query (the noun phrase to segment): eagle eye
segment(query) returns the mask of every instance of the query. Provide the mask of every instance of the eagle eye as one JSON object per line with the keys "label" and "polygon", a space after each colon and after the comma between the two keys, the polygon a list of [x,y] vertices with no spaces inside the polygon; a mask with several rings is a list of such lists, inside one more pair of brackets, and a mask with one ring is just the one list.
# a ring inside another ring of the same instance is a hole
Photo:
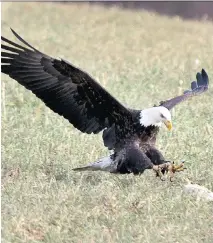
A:
{"label": "eagle eye", "polygon": [[165,116],[163,114],[159,115],[162,116],[160,117],[165,119]]}

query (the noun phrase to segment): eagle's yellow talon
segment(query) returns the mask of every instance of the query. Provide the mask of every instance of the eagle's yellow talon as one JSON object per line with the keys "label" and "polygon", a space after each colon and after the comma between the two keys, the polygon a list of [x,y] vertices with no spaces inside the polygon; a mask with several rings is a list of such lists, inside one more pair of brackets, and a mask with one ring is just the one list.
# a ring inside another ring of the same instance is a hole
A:
{"label": "eagle's yellow talon", "polygon": [[177,165],[176,166],[174,162],[170,163],[172,162],[167,162],[159,165],[155,165],[154,164],[153,169],[156,173],[156,176],[159,176],[161,180],[166,180],[163,177],[162,169],[163,170],[164,168],[165,172],[164,174],[169,174],[170,181],[172,182],[174,177],[174,175],[176,172],[180,172],[186,169],[184,166],[184,162],[181,162],[181,164]]}
{"label": "eagle's yellow talon", "polygon": [[186,169],[184,166],[184,162],[182,162],[178,165],[175,165],[174,161],[171,165],[172,166],[169,166],[170,177],[170,181],[174,181],[171,179],[174,178],[174,174],[177,172],[180,172]]}

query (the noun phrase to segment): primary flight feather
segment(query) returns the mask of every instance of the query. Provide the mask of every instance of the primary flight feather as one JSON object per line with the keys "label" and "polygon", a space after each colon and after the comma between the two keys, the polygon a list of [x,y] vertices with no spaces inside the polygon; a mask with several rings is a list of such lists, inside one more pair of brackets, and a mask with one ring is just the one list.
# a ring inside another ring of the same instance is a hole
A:
{"label": "primary flight feather", "polygon": [[103,140],[104,144],[108,149],[113,150],[112,154],[84,167],[73,169],[76,170],[102,170],[114,173],[128,173],[141,174],[145,169],[164,170],[168,169],[170,165],[164,158],[160,151],[155,146],[156,136],[162,123],[166,125],[169,130],[172,128],[171,116],[170,109],[181,102],[193,96],[198,95],[204,92],[208,89],[208,76],[204,69],[196,75],[197,81],[191,82],[191,89],[184,92],[184,94],[160,103],[161,105],[142,110],[129,109],[123,105],[111,95],[97,82],[88,74],[66,61],[53,58],[37,50],[20,37],[15,31],[11,29],[13,33],[26,47],[15,43],[1,36],[3,43],[1,46],[2,50],[1,55],[1,69],[4,74],[8,75],[26,88],[30,90],[48,106],[52,110],[67,119],[72,125],[83,133],[94,134],[103,131]]}

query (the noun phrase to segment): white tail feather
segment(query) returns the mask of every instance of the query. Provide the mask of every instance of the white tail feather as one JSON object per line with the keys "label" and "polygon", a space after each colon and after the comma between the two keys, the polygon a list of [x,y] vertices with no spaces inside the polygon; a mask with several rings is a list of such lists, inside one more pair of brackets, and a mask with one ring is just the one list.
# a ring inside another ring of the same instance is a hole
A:
{"label": "white tail feather", "polygon": [[115,167],[114,162],[110,157],[110,156],[102,158],[101,159],[93,163],[88,164],[87,166],[76,168],[72,169],[75,171],[105,171],[113,172],[115,170],[114,165]]}

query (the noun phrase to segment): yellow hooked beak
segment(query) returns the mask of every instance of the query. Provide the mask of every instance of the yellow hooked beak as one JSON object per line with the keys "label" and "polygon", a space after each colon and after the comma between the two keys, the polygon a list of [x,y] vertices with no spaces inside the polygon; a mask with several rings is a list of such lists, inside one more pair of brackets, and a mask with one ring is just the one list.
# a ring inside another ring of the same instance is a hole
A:
{"label": "yellow hooked beak", "polygon": [[164,123],[168,129],[170,131],[172,128],[172,122],[167,120],[165,121],[164,122]]}

